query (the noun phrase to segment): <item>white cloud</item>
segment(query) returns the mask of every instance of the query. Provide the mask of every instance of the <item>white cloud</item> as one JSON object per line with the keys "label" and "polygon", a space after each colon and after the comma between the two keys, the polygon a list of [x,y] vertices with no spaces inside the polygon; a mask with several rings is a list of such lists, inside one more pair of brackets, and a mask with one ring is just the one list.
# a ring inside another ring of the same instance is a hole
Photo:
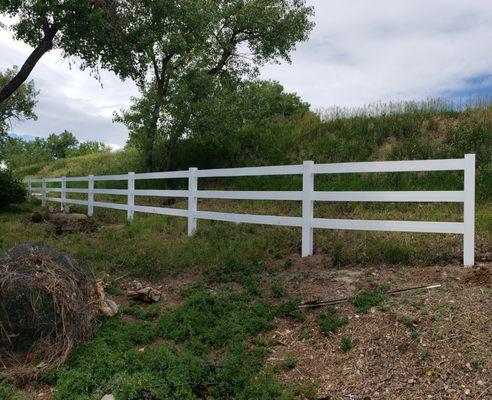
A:
{"label": "white cloud", "polygon": [[463,88],[469,78],[492,73],[492,53],[489,48],[492,41],[492,2],[485,0],[437,0],[429,1],[351,0],[310,0],[316,9],[316,25],[309,42],[300,44],[294,56],[292,65],[285,64],[268,66],[263,69],[263,77],[280,80],[288,90],[297,92],[315,107],[325,107],[333,105],[360,105],[381,100],[412,99],[424,98]]}
{"label": "white cloud", "polygon": [[[315,107],[346,106],[362,105],[370,102],[433,97],[471,87],[470,79],[492,75],[492,2],[488,0],[415,0],[405,1],[383,0],[307,0],[316,10],[316,26],[308,42],[300,44],[294,54],[292,64],[268,65],[262,69],[262,77],[280,81],[290,91],[295,91]],[[102,72],[103,87],[86,71],[80,71],[76,65],[71,70],[59,51],[52,51],[43,57],[34,70],[32,77],[41,91],[37,113],[40,119],[17,124],[14,128],[15,133],[43,136],[66,129],[73,131],[80,140],[99,140],[118,146],[124,145],[128,133],[124,126],[112,123],[112,113],[129,104],[129,97],[138,93],[132,82],[121,82],[113,73]],[[29,46],[12,40],[10,33],[2,31],[0,35],[0,68],[22,64],[30,51]]]}

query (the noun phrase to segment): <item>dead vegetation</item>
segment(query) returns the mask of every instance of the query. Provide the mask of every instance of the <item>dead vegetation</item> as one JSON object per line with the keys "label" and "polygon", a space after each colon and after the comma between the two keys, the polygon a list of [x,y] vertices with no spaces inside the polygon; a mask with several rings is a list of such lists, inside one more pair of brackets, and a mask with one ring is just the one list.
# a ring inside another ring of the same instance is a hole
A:
{"label": "dead vegetation", "polygon": [[41,245],[20,244],[7,251],[0,259],[0,378],[8,378],[17,383],[23,383],[38,377],[45,372],[63,363],[70,353],[75,342],[89,339],[98,309],[98,303],[94,288],[94,278],[83,270],[75,260],[67,255]]}

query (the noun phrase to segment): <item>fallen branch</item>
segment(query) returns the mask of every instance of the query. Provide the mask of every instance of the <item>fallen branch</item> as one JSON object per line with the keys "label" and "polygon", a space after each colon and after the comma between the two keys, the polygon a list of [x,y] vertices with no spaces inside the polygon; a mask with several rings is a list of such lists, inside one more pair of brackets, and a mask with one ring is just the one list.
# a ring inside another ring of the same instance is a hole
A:
{"label": "fallen branch", "polygon": [[[301,308],[316,308],[324,306],[342,304],[348,302],[350,299],[350,297],[346,297],[344,298],[327,301],[312,301],[300,304],[298,307]],[[410,288],[398,289],[392,291],[388,291],[383,294],[387,295],[396,295],[404,292],[420,290],[427,289],[432,289],[436,288],[441,287],[441,284],[435,284],[433,285],[423,286],[419,286]]]}

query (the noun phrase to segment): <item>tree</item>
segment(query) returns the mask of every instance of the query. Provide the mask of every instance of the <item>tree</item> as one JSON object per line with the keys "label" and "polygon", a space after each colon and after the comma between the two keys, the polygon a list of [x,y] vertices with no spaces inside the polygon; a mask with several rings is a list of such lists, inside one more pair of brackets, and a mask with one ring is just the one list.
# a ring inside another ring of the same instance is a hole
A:
{"label": "tree", "polygon": [[[222,87],[195,104],[186,138],[180,140],[176,148],[172,169],[183,169],[190,165],[202,168],[214,168],[253,165],[260,160],[274,163],[284,161],[285,155],[282,150],[283,143],[289,140],[288,131],[282,127],[302,117],[309,112],[309,104],[305,103],[296,94],[284,92],[283,86],[276,82],[256,80],[252,81],[241,81],[237,87]],[[137,138],[130,134],[130,145]]]}
{"label": "tree", "polygon": [[85,155],[89,154],[109,152],[111,151],[111,147],[101,142],[95,141],[87,141],[85,142],[81,142],[77,148],[70,152],[69,156],[71,157]]}
{"label": "tree", "polygon": [[57,135],[53,133],[48,136],[47,141],[47,146],[51,152],[52,159],[59,159],[66,158],[70,151],[78,145],[78,141],[74,135],[70,131],[64,130],[61,134]]}
{"label": "tree", "polygon": [[119,0],[8,0],[0,0],[0,15],[6,15],[16,20],[11,28],[15,34],[15,38],[23,41],[34,48],[20,69],[5,82],[0,85],[0,105],[13,95],[26,80],[41,57],[53,48],[59,48],[63,50],[64,57],[80,57],[83,61],[82,68],[89,67],[96,69],[98,65],[109,68],[122,47],[117,44],[123,37],[125,15],[122,11],[124,2]]}
{"label": "tree", "polygon": [[37,137],[32,140],[27,140],[20,137],[7,136],[0,144],[0,160],[5,161],[9,170],[15,170],[21,167],[32,166],[37,164],[50,162],[60,158],[77,156],[96,153],[107,152],[112,149],[103,143],[94,141],[81,142],[77,144],[77,140],[70,132],[64,131],[59,135],[53,134],[47,139]]}
{"label": "tree", "polygon": [[[33,110],[36,104],[37,104],[36,97],[39,93],[35,88],[33,80],[29,82],[22,84],[16,92],[5,101],[0,103],[0,140],[7,135],[9,129],[14,120],[20,121],[30,119],[37,119],[37,117]],[[12,69],[7,69],[4,73],[0,72],[0,87],[3,87],[6,82],[10,81],[17,72],[17,68],[15,67]]]}
{"label": "tree", "polygon": [[0,210],[13,203],[21,203],[25,200],[26,194],[26,190],[24,185],[22,181],[18,179],[13,177],[9,171],[0,170]]}
{"label": "tree", "polygon": [[6,164],[9,170],[15,170],[20,167],[35,165],[41,163],[46,163],[52,160],[50,151],[47,148],[45,139],[37,138],[28,141],[20,137],[14,137],[8,136],[0,144],[0,160],[5,161]]}
{"label": "tree", "polygon": [[[131,63],[121,67],[118,73],[122,76],[133,71],[142,95],[140,99],[133,99],[133,105],[116,116],[115,120],[126,124],[131,131],[141,136],[140,146],[144,152],[146,169],[150,172],[154,167],[154,147],[159,135],[166,141],[165,157],[166,161],[165,169],[170,169],[174,150],[179,139],[188,133],[191,125],[194,105],[218,87],[240,81],[245,76],[254,76],[259,66],[267,62],[282,59],[290,61],[289,54],[298,42],[306,39],[313,25],[309,18],[313,12],[312,7],[305,6],[305,0],[182,0],[178,2],[173,0],[134,2],[129,4],[127,38],[126,43],[133,43]],[[122,51],[122,58],[128,52]]]}

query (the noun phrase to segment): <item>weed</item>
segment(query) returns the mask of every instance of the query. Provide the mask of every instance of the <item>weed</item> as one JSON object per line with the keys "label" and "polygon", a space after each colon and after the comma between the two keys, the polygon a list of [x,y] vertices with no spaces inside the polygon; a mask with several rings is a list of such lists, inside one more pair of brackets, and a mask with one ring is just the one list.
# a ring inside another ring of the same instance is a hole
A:
{"label": "weed", "polygon": [[22,392],[17,390],[12,384],[5,380],[0,380],[0,400],[33,400],[33,398],[25,393]]}
{"label": "weed", "polygon": [[382,288],[378,288],[371,291],[362,291],[350,299],[350,303],[356,307],[358,311],[365,314],[368,313],[371,308],[379,306],[384,303],[386,299],[385,290]]}
{"label": "weed", "polygon": [[305,322],[306,316],[301,310],[298,306],[299,306],[300,300],[296,298],[289,298],[275,307],[275,315],[278,317],[288,317],[293,319],[299,322]]}
{"label": "weed", "polygon": [[451,314],[455,309],[456,311],[456,306],[455,304],[448,301],[444,301],[443,303],[438,305],[434,310],[434,316],[439,317],[445,315]]}
{"label": "weed", "polygon": [[160,312],[160,306],[156,304],[152,304],[146,307],[141,306],[136,304],[132,304],[127,307],[122,307],[121,312],[128,315],[131,315],[139,319],[146,320],[151,320],[159,316]]}
{"label": "weed", "polygon": [[411,332],[410,337],[413,341],[417,341],[416,342],[420,340],[421,336],[421,335],[417,330],[413,329]]}
{"label": "weed", "polygon": [[298,289],[300,287],[300,283],[304,281],[308,278],[308,275],[304,273],[299,273],[301,274],[296,274],[292,276],[289,280],[291,283],[292,281],[292,286],[294,289]]}
{"label": "weed", "polygon": [[433,340],[438,341],[443,340],[445,336],[443,332],[439,330],[438,331],[434,331],[432,335]]}
{"label": "weed", "polygon": [[347,352],[351,350],[353,346],[353,343],[350,337],[350,336],[344,334],[341,338],[341,343],[340,348],[343,352]]}
{"label": "weed", "polygon": [[332,262],[333,266],[338,267],[342,267],[350,263],[350,260],[346,253],[345,246],[341,243],[337,243],[333,246],[332,255],[331,253]]}
{"label": "weed", "polygon": [[297,362],[297,361],[294,356],[289,355],[284,359],[279,362],[274,368],[275,373],[276,372],[285,371],[285,372],[291,370],[296,366]]}
{"label": "weed", "polygon": [[299,339],[302,340],[308,340],[312,338],[313,338],[314,335],[312,331],[304,331],[299,335]]}
{"label": "weed", "polygon": [[410,329],[414,329],[415,327],[415,320],[412,318],[406,315],[398,315],[397,318],[397,320],[408,328]]}
{"label": "weed", "polygon": [[320,315],[319,323],[318,321],[320,331],[323,333],[335,332],[337,329],[347,324],[348,322],[348,317],[345,316],[341,317],[337,316],[335,308],[333,306],[329,306],[326,312]]}
{"label": "weed", "polygon": [[430,360],[430,352],[427,350],[423,350],[420,354],[419,359],[424,362]]}
{"label": "weed", "polygon": [[271,284],[272,296],[275,298],[280,298],[286,296],[287,293],[286,292],[281,282],[277,279],[273,280],[272,280]]}
{"label": "weed", "polygon": [[384,244],[382,251],[385,264],[386,263],[392,265],[400,264],[403,265],[408,265],[412,264],[412,251],[406,244],[389,242]]}

